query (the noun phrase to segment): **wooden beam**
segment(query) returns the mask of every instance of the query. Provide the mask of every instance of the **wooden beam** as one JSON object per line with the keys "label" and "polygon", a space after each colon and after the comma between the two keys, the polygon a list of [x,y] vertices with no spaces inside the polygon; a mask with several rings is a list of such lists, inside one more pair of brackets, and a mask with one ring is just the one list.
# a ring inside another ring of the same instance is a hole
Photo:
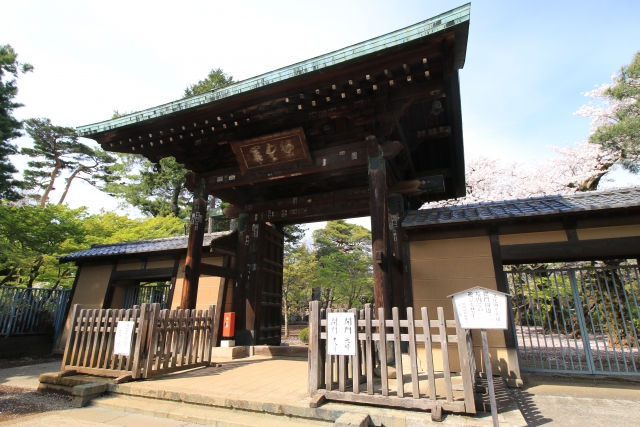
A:
{"label": "wooden beam", "polygon": [[157,280],[165,278],[171,278],[173,271],[173,267],[166,268],[144,269],[134,270],[130,270],[116,271],[112,272],[111,277],[111,281],[120,280]]}
{"label": "wooden beam", "polygon": [[503,262],[512,264],[521,263],[544,262],[577,261],[602,260],[620,258],[635,258],[640,251],[640,237],[625,237],[617,238],[585,240],[561,242],[509,245],[500,245]]}
{"label": "wooden beam", "polygon": [[190,229],[187,250],[183,285],[180,308],[185,309],[196,309],[196,304],[199,280],[202,250],[205,227],[204,219],[206,214],[207,202],[208,195],[205,188],[201,187],[195,190]]}
{"label": "wooden beam", "polygon": [[200,275],[214,276],[218,277],[227,278],[238,278],[238,273],[235,269],[208,264],[202,263],[200,265]]}
{"label": "wooden beam", "polygon": [[338,173],[342,170],[352,171],[359,168],[365,169],[367,162],[364,143],[354,143],[334,148],[318,150],[311,153],[315,164],[284,170],[265,171],[258,174],[248,174],[243,177],[239,169],[229,169],[216,171],[214,175],[205,176],[206,187],[213,193],[217,195],[221,189],[246,185],[267,181],[271,181],[298,177],[302,175],[331,172]]}

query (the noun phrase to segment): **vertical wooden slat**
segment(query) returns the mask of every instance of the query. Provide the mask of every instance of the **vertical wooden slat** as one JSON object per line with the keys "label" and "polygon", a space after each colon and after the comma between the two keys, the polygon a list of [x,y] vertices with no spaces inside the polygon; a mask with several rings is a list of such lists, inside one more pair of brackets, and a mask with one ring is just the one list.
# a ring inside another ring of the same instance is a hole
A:
{"label": "vertical wooden slat", "polygon": [[162,370],[168,369],[172,355],[171,348],[172,350],[174,332],[175,310],[170,310],[167,314],[167,324],[165,334],[164,352],[163,357]]}
{"label": "vertical wooden slat", "polygon": [[77,366],[85,366],[85,357],[88,344],[87,343],[88,332],[89,326],[91,322],[91,317],[93,313],[93,310],[83,310],[84,318],[82,329],[82,338],[79,350],[78,358],[77,362]]}
{"label": "vertical wooden slat", "polygon": [[420,397],[419,383],[417,362],[416,343],[416,334],[415,330],[413,308],[408,306],[407,311],[408,330],[409,340],[409,352],[411,364],[412,392],[414,400]]}
{"label": "vertical wooden slat", "polygon": [[105,359],[105,353],[108,354],[107,347],[108,343],[110,322],[112,312],[111,308],[104,311],[104,317],[103,315],[104,323],[103,332],[101,335],[101,340],[100,340],[98,357],[96,363],[96,368],[102,368],[104,357]]}
{"label": "vertical wooden slat", "polygon": [[425,348],[425,359],[427,366],[428,378],[429,396],[431,400],[436,400],[437,397],[436,392],[435,377],[433,361],[432,342],[430,327],[430,321],[427,307],[421,307],[423,331],[423,337]]}
{"label": "vertical wooden slat", "polygon": [[446,329],[446,325],[444,316],[444,312],[442,307],[438,307],[437,310],[440,336],[441,344],[441,350],[442,354],[444,375],[446,394],[446,398],[449,402],[453,401],[453,394],[451,381],[451,377],[448,354],[448,341]]}
{"label": "vertical wooden slat", "polygon": [[333,387],[333,361],[334,357],[329,354],[329,346],[328,337],[329,325],[328,320],[331,309],[327,307],[326,312],[326,338],[327,336],[326,343],[326,355],[325,378],[325,386],[327,391],[332,391]]}
{"label": "vertical wooden slat", "polygon": [[77,341],[78,335],[76,331],[77,324],[81,308],[81,304],[76,304],[73,308],[70,325],[70,330],[68,338],[66,343],[61,366],[61,370],[66,370],[66,365],[72,365],[71,360],[76,348]]}
{"label": "vertical wooden slat", "polygon": [[389,396],[388,374],[387,357],[386,323],[385,314],[384,308],[380,307],[378,310],[378,318],[380,323],[379,330],[380,334],[379,347],[380,360],[381,374],[381,380],[382,396]]}
{"label": "vertical wooden slat", "polygon": [[351,361],[352,372],[353,392],[357,394],[360,390],[360,382],[361,378],[360,367],[361,363],[359,355],[359,342],[358,319],[358,310],[355,308],[349,310],[354,313],[355,320],[356,340],[354,344],[355,348],[355,355],[351,357],[352,363]]}
{"label": "vertical wooden slat", "polygon": [[194,349],[192,357],[192,364],[198,362],[198,357],[200,350],[200,348],[202,341],[200,334],[201,330],[201,325],[202,313],[200,309],[196,313],[194,325]]}
{"label": "vertical wooden slat", "polygon": [[[158,328],[157,337],[157,346],[152,350],[156,357],[155,358],[153,368],[154,371],[159,371],[162,367],[163,360],[166,346],[167,335],[167,331],[168,315],[169,310],[164,309],[159,311],[159,317],[156,323]],[[151,355],[151,349],[150,352]]]}
{"label": "vertical wooden slat", "polygon": [[208,314],[210,323],[209,338],[207,344],[207,349],[205,355],[205,360],[207,363],[211,363],[212,349],[216,344],[216,333],[217,329],[216,320],[217,316],[216,315],[216,305],[210,305]]}
{"label": "vertical wooden slat", "polygon": [[174,326],[175,330],[173,336],[172,351],[171,364],[172,368],[177,366],[178,359],[178,355],[180,351],[180,343],[181,325],[183,314],[183,310],[181,309],[176,310],[175,322]]}
{"label": "vertical wooden slat", "polygon": [[320,301],[310,301],[309,320],[309,340],[308,357],[309,361],[308,386],[309,395],[312,397],[316,394],[319,387],[320,379],[319,363],[320,353],[319,355],[320,347]]}
{"label": "vertical wooden slat", "polygon": [[458,352],[460,363],[460,372],[462,379],[465,404],[465,412],[470,413],[476,413],[474,398],[474,388],[472,375],[470,367],[469,350],[468,343],[466,337],[466,330],[461,328],[454,303],[454,318],[456,322],[456,329]]}
{"label": "vertical wooden slat", "polygon": [[396,380],[397,396],[401,398],[404,397],[404,391],[403,370],[402,363],[401,340],[400,322],[399,318],[398,307],[393,307],[392,310],[393,330],[394,338],[395,362],[396,366]]}
{"label": "vertical wooden slat", "polygon": [[326,360],[326,350],[327,346],[326,339],[324,340],[321,339],[322,327],[322,320],[326,320],[326,310],[321,307],[318,328],[318,335],[319,341],[318,352],[319,356],[318,365],[318,376],[319,380],[318,387],[321,388],[325,386],[324,380],[325,378],[324,374],[325,370]]}
{"label": "vertical wooden slat", "polygon": [[366,348],[366,364],[367,386],[367,394],[373,395],[374,391],[373,378],[373,364],[372,331],[372,308],[369,304],[365,309],[365,326]]}
{"label": "vertical wooden slat", "polygon": [[157,351],[159,329],[158,326],[160,312],[160,308],[159,304],[155,303],[151,305],[151,309],[149,313],[148,328],[147,334],[149,338],[147,341],[148,345],[147,355],[145,361],[144,378],[148,378],[151,374],[153,366],[154,357]]}
{"label": "vertical wooden slat", "polygon": [[89,356],[87,367],[94,367],[94,361],[97,357],[99,350],[98,346],[99,342],[99,338],[101,337],[101,326],[103,314],[103,310],[96,310],[96,314],[95,321],[93,327],[93,334],[94,334],[92,347]]}
{"label": "vertical wooden slat", "polygon": [[[360,376],[366,378],[366,337],[365,340],[359,341],[360,345],[359,347],[361,364],[360,365]],[[365,320],[364,308],[359,311],[359,320]],[[361,331],[364,332],[364,326]]]}

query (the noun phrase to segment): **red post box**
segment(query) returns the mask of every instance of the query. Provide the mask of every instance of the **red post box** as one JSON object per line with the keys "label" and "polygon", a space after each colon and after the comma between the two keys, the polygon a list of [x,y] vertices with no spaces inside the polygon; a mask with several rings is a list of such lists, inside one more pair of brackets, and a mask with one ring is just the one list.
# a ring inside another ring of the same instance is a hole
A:
{"label": "red post box", "polygon": [[234,336],[235,332],[235,312],[225,312],[223,320],[223,327],[222,336],[226,338],[230,338]]}

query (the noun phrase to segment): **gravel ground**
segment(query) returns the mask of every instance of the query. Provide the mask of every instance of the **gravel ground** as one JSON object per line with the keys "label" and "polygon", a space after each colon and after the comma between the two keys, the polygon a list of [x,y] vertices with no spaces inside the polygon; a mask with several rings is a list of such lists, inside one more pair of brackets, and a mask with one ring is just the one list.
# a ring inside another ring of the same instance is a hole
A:
{"label": "gravel ground", "polygon": [[289,324],[289,337],[285,338],[284,335],[284,325],[282,328],[282,335],[281,342],[291,346],[300,345],[305,345],[299,340],[298,336],[301,330],[309,326],[305,323],[301,324]]}
{"label": "gravel ground", "polygon": [[71,408],[71,396],[47,393],[19,388],[0,385],[0,422],[15,419],[27,415]]}
{"label": "gravel ground", "polygon": [[62,355],[57,355],[53,354],[48,356],[26,357],[5,359],[0,359],[0,369],[4,369],[23,366],[46,363],[61,361],[62,359]]}

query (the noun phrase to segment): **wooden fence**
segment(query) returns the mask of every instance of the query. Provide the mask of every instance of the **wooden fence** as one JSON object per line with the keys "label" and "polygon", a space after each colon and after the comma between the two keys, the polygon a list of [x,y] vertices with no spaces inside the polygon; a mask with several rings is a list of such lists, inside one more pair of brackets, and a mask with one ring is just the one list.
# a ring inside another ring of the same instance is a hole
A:
{"label": "wooden fence", "polygon": [[[61,370],[73,370],[80,373],[95,375],[122,377],[130,375],[132,379],[147,378],[169,372],[206,365],[210,362],[214,322],[215,306],[210,306],[209,310],[160,310],[159,304],[143,304],[132,309],[123,309],[83,310],[80,305],[75,305],[72,313],[70,332],[66,345]],[[114,354],[114,345],[119,321],[133,321],[134,325],[129,356]]]}
{"label": "wooden fence", "polygon": [[[330,400],[426,410],[442,409],[453,412],[475,413],[474,391],[475,365],[470,332],[457,327],[457,320],[445,320],[443,308],[438,306],[436,318],[431,318],[427,307],[421,308],[421,320],[414,320],[413,308],[407,308],[407,320],[400,320],[397,307],[392,309],[392,319],[382,322],[373,318],[373,310],[369,305],[363,310],[349,310],[356,314],[358,329],[357,335],[358,343],[356,356],[330,356],[327,351],[327,310],[321,309],[319,301],[312,301],[310,306],[309,349],[309,391],[311,396],[322,394]],[[457,343],[462,390],[455,397],[448,355],[450,343]],[[387,349],[393,349],[397,373],[395,381],[390,380],[387,362]],[[436,373],[434,367],[434,342],[440,348],[444,371]],[[408,352],[410,375],[403,375],[402,341],[408,343]],[[421,373],[418,368],[418,343],[423,344],[426,368]],[[373,376],[378,362],[380,372],[379,379]],[[378,311],[378,319],[384,319],[384,311],[381,307]],[[455,334],[447,334],[448,329],[455,330]],[[410,384],[410,392],[404,389]],[[436,329],[438,333],[432,333],[431,329]],[[442,380],[435,379],[442,376]]]}

